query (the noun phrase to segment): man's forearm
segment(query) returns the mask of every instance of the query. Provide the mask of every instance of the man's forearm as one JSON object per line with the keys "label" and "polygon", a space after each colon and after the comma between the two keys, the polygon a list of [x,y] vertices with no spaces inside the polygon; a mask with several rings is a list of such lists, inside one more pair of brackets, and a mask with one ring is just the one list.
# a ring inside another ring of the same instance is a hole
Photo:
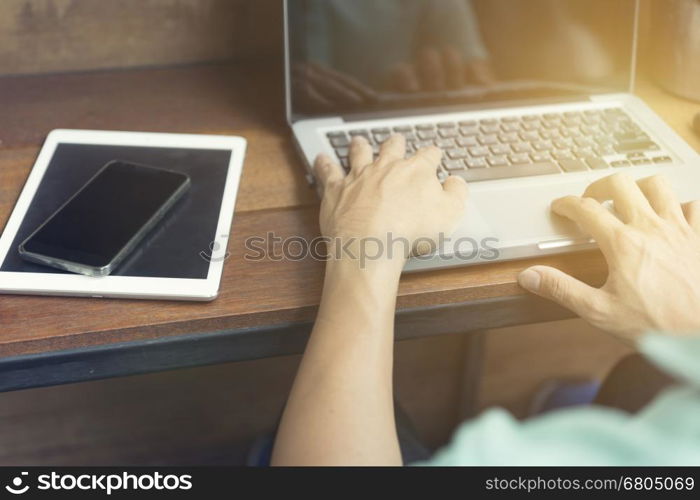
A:
{"label": "man's forearm", "polygon": [[273,456],[273,465],[295,465],[372,464],[401,465],[401,459],[394,419],[392,382],[394,310],[401,262],[370,263],[367,269],[359,269],[357,262],[331,261],[327,267],[323,298],[317,319],[280,425]]}

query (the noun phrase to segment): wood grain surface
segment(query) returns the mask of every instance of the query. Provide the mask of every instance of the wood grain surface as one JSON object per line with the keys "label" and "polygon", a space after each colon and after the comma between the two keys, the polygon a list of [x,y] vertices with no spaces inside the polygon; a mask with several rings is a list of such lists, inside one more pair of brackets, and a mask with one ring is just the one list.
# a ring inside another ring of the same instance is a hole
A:
{"label": "wood grain surface", "polygon": [[[318,303],[322,284],[323,264],[310,258],[298,262],[265,260],[257,262],[245,260],[245,238],[271,231],[282,236],[318,236],[316,196],[306,184],[284,117],[279,60],[228,65],[199,65],[191,67],[0,79],[0,141],[0,225],[5,223],[46,133],[56,127],[229,134],[246,136],[249,145],[229,250],[232,255],[225,267],[219,299],[211,303],[188,303],[46,297],[0,296],[0,357],[65,350],[113,343],[258,326],[275,326],[312,320]],[[519,271],[535,262],[529,260],[407,275],[400,282],[399,312],[474,301],[518,298],[524,294],[515,281]],[[649,103],[700,150],[700,142],[686,126],[700,106],[688,104],[647,85],[641,88],[642,97],[650,96]],[[602,283],[607,270],[597,251],[536,259],[538,263],[553,265],[591,283]],[[513,324],[518,322],[517,311],[504,302],[503,314]]]}
{"label": "wood grain surface", "polygon": [[3,0],[0,4],[0,74],[54,73],[83,70],[176,64],[266,56],[277,52],[282,42],[282,0]]}

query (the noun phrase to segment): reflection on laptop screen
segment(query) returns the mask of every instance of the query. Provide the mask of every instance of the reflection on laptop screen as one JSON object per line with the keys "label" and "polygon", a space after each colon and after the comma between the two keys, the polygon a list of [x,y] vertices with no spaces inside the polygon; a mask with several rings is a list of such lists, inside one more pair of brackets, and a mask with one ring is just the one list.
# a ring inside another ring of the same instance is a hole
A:
{"label": "reflection on laptop screen", "polygon": [[630,90],[636,0],[288,0],[288,24],[292,118],[446,106],[459,106],[538,98],[559,98]]}

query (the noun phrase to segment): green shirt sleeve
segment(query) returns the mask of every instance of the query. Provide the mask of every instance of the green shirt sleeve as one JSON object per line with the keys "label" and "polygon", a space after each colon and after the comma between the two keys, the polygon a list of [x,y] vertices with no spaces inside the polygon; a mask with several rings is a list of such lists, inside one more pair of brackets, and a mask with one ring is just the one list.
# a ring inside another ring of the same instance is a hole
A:
{"label": "green shirt sleeve", "polygon": [[560,410],[521,423],[502,409],[489,410],[480,417],[461,426],[456,433],[451,444],[436,454],[426,465],[594,465],[599,466],[700,465],[700,337],[688,338],[675,338],[667,335],[649,334],[640,341],[639,350],[659,367],[683,381],[680,385],[665,391],[639,413],[632,415],[613,409],[593,406]]}

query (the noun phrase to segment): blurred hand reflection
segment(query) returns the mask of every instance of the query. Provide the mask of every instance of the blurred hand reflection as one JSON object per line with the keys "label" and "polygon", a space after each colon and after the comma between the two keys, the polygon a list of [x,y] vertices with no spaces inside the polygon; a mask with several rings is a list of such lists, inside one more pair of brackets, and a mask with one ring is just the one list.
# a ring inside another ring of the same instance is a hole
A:
{"label": "blurred hand reflection", "polygon": [[309,0],[299,12],[297,51],[300,55],[293,66],[293,83],[296,97],[310,110],[351,109],[378,102],[394,105],[417,100],[444,99],[445,95],[432,93],[459,89],[468,84],[483,85],[491,83],[494,79],[488,60],[489,56],[480,34],[479,24],[470,0],[380,0]]}
{"label": "blurred hand reflection", "polygon": [[378,101],[377,93],[372,89],[358,80],[346,74],[314,62],[306,62],[293,65],[291,73],[292,83],[295,94],[305,108],[316,111],[323,111],[339,107],[351,107]]}
{"label": "blurred hand reflection", "polygon": [[487,59],[477,58],[466,61],[456,48],[448,46],[440,49],[431,47],[419,50],[413,61],[396,64],[388,73],[387,88],[392,91],[408,93],[413,92],[426,92],[459,89],[468,84],[490,85],[495,81],[492,69]]}
{"label": "blurred hand reflection", "polygon": [[386,69],[385,88],[380,91],[376,91],[352,76],[315,62],[296,63],[292,68],[292,83],[297,97],[305,108],[317,111],[329,110],[340,106],[348,108],[382,101],[382,91],[404,93],[425,93],[459,89],[467,85],[492,85],[496,80],[488,59],[477,58],[466,61],[454,47],[445,47],[441,49],[429,47],[419,50],[412,61],[397,64]]}

